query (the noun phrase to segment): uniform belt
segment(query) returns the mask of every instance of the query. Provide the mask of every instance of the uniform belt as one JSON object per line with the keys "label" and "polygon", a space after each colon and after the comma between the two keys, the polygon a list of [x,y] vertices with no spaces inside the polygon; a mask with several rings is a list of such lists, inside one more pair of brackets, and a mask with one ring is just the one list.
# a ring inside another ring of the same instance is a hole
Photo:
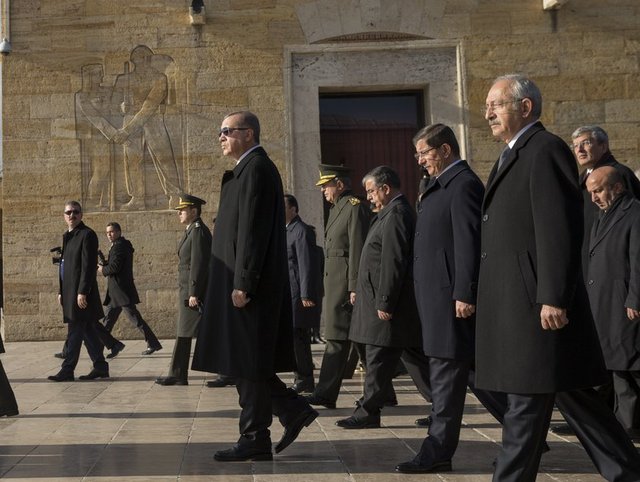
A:
{"label": "uniform belt", "polygon": [[328,249],[327,252],[326,256],[329,257],[348,257],[349,253],[348,250],[334,249]]}

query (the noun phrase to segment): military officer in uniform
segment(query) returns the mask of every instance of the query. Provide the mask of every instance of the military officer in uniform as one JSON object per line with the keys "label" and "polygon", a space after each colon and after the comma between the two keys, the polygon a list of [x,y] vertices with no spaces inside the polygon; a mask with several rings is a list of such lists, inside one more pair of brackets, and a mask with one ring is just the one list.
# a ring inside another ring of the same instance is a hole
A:
{"label": "military officer in uniform", "polygon": [[173,209],[178,210],[180,222],[187,227],[178,249],[179,262],[178,277],[179,289],[177,335],[168,375],[164,377],[159,377],[155,382],[161,385],[187,385],[190,352],[192,339],[197,333],[199,323],[201,316],[200,310],[206,290],[212,238],[210,230],[201,219],[201,206],[205,204],[203,200],[192,195],[182,194],[178,206]]}
{"label": "military officer in uniform", "polygon": [[322,311],[325,317],[325,337],[327,341],[317,384],[313,394],[307,397],[309,404],[335,408],[351,345],[348,337],[351,319],[352,306],[355,301],[355,294],[359,263],[362,249],[370,221],[370,210],[356,197],[352,195],[348,168],[330,165],[320,165],[320,178],[316,185],[320,186],[326,200],[332,205],[325,228],[325,242],[324,297]]}

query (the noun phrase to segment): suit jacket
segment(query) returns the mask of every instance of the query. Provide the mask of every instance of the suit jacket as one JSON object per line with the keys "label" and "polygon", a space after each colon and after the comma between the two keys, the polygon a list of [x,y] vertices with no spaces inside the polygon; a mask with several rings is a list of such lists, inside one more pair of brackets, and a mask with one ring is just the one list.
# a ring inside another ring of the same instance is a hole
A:
{"label": "suit jacket", "polygon": [[475,316],[461,320],[455,316],[455,300],[476,305],[477,284],[480,254],[480,214],[484,188],[480,180],[466,162],[462,161],[449,169],[431,183],[420,199],[414,248],[414,287],[422,324],[423,346],[426,355],[443,358],[462,360],[473,360],[475,351]]}
{"label": "suit jacket", "polygon": [[[368,232],[362,251],[359,267],[355,306],[348,338],[356,342],[379,346],[394,347],[413,347],[420,346],[420,326],[415,299],[412,288],[412,250],[415,225],[415,213],[404,196],[399,196],[393,200],[378,213]],[[391,321],[380,320],[377,313],[378,309],[393,314]]]}
{"label": "suit jacket", "polygon": [[192,337],[196,335],[201,316],[199,310],[185,306],[185,301],[194,296],[200,300],[204,300],[209,277],[208,267],[211,249],[212,238],[210,230],[201,219],[197,218],[187,228],[180,242],[178,249],[179,262],[178,267],[178,285],[179,286],[177,337]]}
{"label": "suit jacket", "polygon": [[325,229],[324,297],[322,310],[325,318],[325,338],[335,340],[348,340],[351,318],[351,306],[349,302],[350,292],[355,292],[357,283],[359,266],[363,244],[369,227],[371,212],[360,200],[347,191],[343,193],[330,209]]}
{"label": "suit jacket", "polygon": [[139,296],[134,283],[133,270],[133,257],[134,249],[130,241],[121,236],[113,242],[109,252],[107,262],[102,268],[102,275],[108,278],[107,283],[107,290],[103,304],[113,307],[119,307],[133,305],[140,303]]}
{"label": "suit jacket", "polygon": [[[246,155],[234,168],[223,175],[218,214],[213,239],[210,270],[211,282],[207,289],[202,323],[195,348],[193,369],[212,372],[254,380],[266,380],[278,371],[292,371],[295,367],[293,348],[293,332],[287,259],[283,188],[278,170],[262,148],[258,147]],[[233,289],[245,290],[250,298],[248,305],[240,309],[233,306],[231,296]]]}
{"label": "suit jacket", "polygon": [[[511,393],[549,393],[594,386],[607,380],[602,355],[590,310],[581,270],[580,251],[583,229],[582,203],[575,160],[566,143],[547,131],[539,121],[522,134],[511,150],[501,170],[495,165],[490,175],[483,202],[481,236],[481,258],[478,289],[476,344],[476,365],[477,387]],[[569,324],[559,330],[542,330],[539,313],[543,304],[566,308]]]}
{"label": "suit jacket", "polygon": [[[99,294],[96,276],[97,270],[97,263],[98,239],[96,233],[82,222],[71,231],[67,231],[63,236],[61,275],[59,291],[62,297],[63,318],[65,323],[72,321],[95,321],[103,318],[104,314]],[[77,304],[77,294],[86,294],[88,306],[84,309],[79,308]]]}
{"label": "suit jacket", "polygon": [[[291,293],[293,316],[293,326],[303,328],[310,328],[319,326],[322,295],[321,261],[318,257],[314,229],[302,221],[297,215],[286,227],[288,269]],[[302,306],[302,298],[315,302],[315,306],[306,308]]]}
{"label": "suit jacket", "polygon": [[[586,276],[588,271],[589,259],[588,255],[589,251],[589,239],[594,221],[599,215],[599,209],[596,204],[592,202],[591,196],[586,187],[587,171],[585,170],[579,175],[579,183],[583,194],[584,222],[584,233],[582,249],[583,274]],[[631,169],[625,165],[618,162],[610,152],[606,152],[593,167],[593,169],[605,166],[611,166],[616,168],[622,175],[625,182],[626,189],[635,199],[640,199],[640,181]]]}
{"label": "suit jacket", "polygon": [[590,301],[606,365],[609,370],[640,370],[640,320],[631,320],[627,318],[626,308],[640,309],[640,202],[633,198],[631,194],[625,194],[615,202],[612,208],[593,226],[589,243],[589,266],[587,287]]}

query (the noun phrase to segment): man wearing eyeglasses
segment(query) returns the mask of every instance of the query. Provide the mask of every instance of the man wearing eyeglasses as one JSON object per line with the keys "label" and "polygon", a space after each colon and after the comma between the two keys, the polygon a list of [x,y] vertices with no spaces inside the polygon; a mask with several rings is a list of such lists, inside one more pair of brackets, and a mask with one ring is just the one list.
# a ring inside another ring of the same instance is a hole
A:
{"label": "man wearing eyeglasses", "polygon": [[65,203],[64,216],[68,229],[63,236],[62,255],[59,276],[60,285],[58,300],[62,307],[64,321],[67,325],[67,348],[60,372],[47,378],[53,382],[74,381],[74,371],[78,361],[83,340],[93,364],[93,368],[89,374],[78,377],[85,380],[109,377],[109,367],[103,355],[104,347],[99,338],[96,325],[104,315],[96,279],[98,252],[98,239],[96,233],[82,222],[82,208],[78,201],[69,201]]}
{"label": "man wearing eyeglasses", "polygon": [[497,77],[487,94],[485,116],[494,137],[506,145],[489,176],[482,207],[480,271],[478,285],[476,345],[476,384],[479,388],[506,393],[508,404],[504,419],[501,450],[497,458],[493,480],[503,482],[535,482],[554,403],[574,430],[600,474],[609,481],[640,481],[640,457],[613,413],[591,387],[606,381],[606,372],[581,270],[580,252],[583,230],[582,203],[575,160],[565,142],[547,131],[539,120],[542,112],[542,94],[529,78],[514,74]]}
{"label": "man wearing eyeglasses", "polygon": [[276,373],[294,370],[293,329],[286,244],[284,193],[279,172],[260,144],[260,122],[252,112],[243,111],[229,114],[223,119],[219,139],[223,154],[235,159],[235,167],[223,174],[219,205],[212,245],[209,277],[211,281],[207,289],[202,320],[194,354],[193,369],[218,373],[234,377],[241,407],[239,424],[240,436],[236,444],[230,448],[216,452],[213,457],[218,461],[273,460],[270,431],[273,415],[277,416],[284,429],[284,434],[274,449],[278,454],[294,441],[304,427],[310,425],[318,415],[301,396],[284,384]]}

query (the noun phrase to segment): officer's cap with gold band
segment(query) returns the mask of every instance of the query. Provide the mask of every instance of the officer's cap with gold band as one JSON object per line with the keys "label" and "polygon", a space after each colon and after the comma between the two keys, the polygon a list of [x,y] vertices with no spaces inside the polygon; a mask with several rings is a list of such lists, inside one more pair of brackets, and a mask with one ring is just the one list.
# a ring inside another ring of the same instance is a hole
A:
{"label": "officer's cap with gold band", "polygon": [[179,199],[179,204],[173,210],[179,210],[184,209],[188,207],[192,207],[199,206],[206,204],[204,200],[190,194],[182,193]]}
{"label": "officer's cap with gold band", "polygon": [[317,181],[316,186],[321,186],[337,178],[344,178],[349,176],[351,170],[347,167],[336,165],[319,164],[319,172],[320,179]]}

